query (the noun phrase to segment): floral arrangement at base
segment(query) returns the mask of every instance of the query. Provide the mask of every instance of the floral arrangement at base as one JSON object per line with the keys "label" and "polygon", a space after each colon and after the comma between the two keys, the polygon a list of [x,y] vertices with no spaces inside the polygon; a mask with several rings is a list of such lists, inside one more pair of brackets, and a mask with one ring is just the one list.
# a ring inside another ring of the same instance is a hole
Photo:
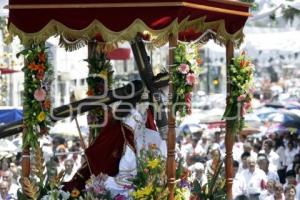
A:
{"label": "floral arrangement at base", "polygon": [[241,131],[244,126],[244,116],[247,111],[251,108],[251,104],[253,87],[253,80],[254,66],[243,51],[240,55],[232,59],[232,62],[229,67],[228,71],[230,83],[230,91],[228,91],[230,95],[227,100],[227,105],[224,113],[222,118],[226,119],[232,129],[232,134],[236,134]]}
{"label": "floral arrangement at base", "polygon": [[137,164],[137,174],[133,181],[134,191],[131,195],[133,199],[138,200],[143,200],[160,199],[162,200],[167,199],[168,195],[167,184],[167,178],[165,173],[166,167],[166,163],[165,159],[161,155],[161,153],[154,144],[149,146],[148,150],[144,149],[141,150],[139,155],[137,159],[138,159]]}
{"label": "floral arrangement at base", "polygon": [[37,199],[46,200],[58,200],[56,199],[64,200],[68,200],[70,197],[70,193],[62,190],[62,186],[60,184],[62,180],[64,175],[63,171],[56,175],[51,176],[47,175],[47,169],[45,166],[42,149],[38,145],[35,149],[34,164],[33,170],[30,177],[23,177],[19,180],[22,186],[22,190],[19,190],[17,194],[18,200],[39,200]]}
{"label": "floral arrangement at base", "polygon": [[39,45],[33,45],[17,54],[17,58],[18,56],[23,55],[25,59],[25,65],[22,70],[25,74],[24,89],[24,116],[25,132],[23,140],[23,146],[37,147],[38,143],[38,136],[48,133],[48,126],[50,123],[50,109],[51,105],[50,90],[50,86],[53,79],[53,72],[51,67],[48,61],[47,49],[43,43]]}
{"label": "floral arrangement at base", "polygon": [[171,69],[172,71],[173,95],[173,104],[175,104],[175,113],[179,112],[180,117],[184,117],[187,114],[191,114],[192,105],[191,104],[191,97],[192,99],[191,93],[196,82],[197,82],[198,76],[200,69],[200,65],[202,62],[198,52],[199,48],[198,45],[194,45],[190,46],[184,44],[180,44],[175,48],[174,64]]}
{"label": "floral arrangement at base", "polygon": [[[92,175],[90,179],[88,180],[86,184],[86,188],[85,193],[78,199],[83,200],[96,200],[94,199],[103,200],[113,200],[113,198],[111,196],[110,192],[105,189],[105,185],[104,184],[108,177],[108,176],[104,174],[100,174],[97,176]],[[114,199],[116,199],[115,197]]]}
{"label": "floral arrangement at base", "polygon": [[[111,89],[113,78],[112,80],[113,73],[112,66],[110,62],[107,58],[105,53],[96,53],[91,57],[85,60],[86,61],[88,62],[89,66],[89,74],[87,79],[86,79],[88,86],[87,96],[93,96],[102,95],[106,92]],[[104,119],[104,112],[102,108],[97,108],[99,109],[93,109],[95,110],[89,112],[88,117],[88,122],[90,129],[90,143],[96,138],[100,131],[99,124],[102,124]]]}

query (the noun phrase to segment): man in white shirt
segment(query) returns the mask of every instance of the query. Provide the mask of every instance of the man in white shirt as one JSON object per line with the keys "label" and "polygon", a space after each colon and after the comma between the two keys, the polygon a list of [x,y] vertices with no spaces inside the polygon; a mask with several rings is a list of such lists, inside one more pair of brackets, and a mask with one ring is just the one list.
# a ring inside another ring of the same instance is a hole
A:
{"label": "man in white shirt", "polygon": [[246,190],[250,200],[259,200],[259,197],[263,190],[265,189],[267,181],[267,177],[264,171],[263,171],[257,167],[256,166],[256,162],[255,158],[249,157],[248,160],[248,164],[249,168],[248,169],[243,171],[242,174],[241,174],[246,181]]}
{"label": "man in white shirt", "polygon": [[234,160],[233,165],[234,170],[233,179],[232,191],[233,197],[234,200],[242,199],[243,197],[246,198],[246,182],[244,178],[244,177],[237,173],[239,168],[239,164],[238,162]]}
{"label": "man in white shirt", "polygon": [[266,141],[265,139],[263,146],[263,150],[262,150],[258,153],[262,153],[266,154],[269,161],[269,169],[273,171],[277,171],[279,164],[279,155],[275,152],[274,152],[272,148],[273,148],[273,141],[269,139],[267,139]]}
{"label": "man in white shirt", "polygon": [[264,171],[268,179],[268,181],[271,180],[275,180],[273,181],[279,182],[279,177],[277,173],[278,172],[276,172],[269,170],[269,160],[268,160],[266,155],[264,154],[258,154],[258,160],[257,162],[260,169]]}
{"label": "man in white shirt", "polygon": [[76,170],[74,170],[74,161],[71,159],[66,159],[64,163],[65,169],[65,174],[63,180],[65,182],[67,182],[71,180],[75,174],[76,172]]}

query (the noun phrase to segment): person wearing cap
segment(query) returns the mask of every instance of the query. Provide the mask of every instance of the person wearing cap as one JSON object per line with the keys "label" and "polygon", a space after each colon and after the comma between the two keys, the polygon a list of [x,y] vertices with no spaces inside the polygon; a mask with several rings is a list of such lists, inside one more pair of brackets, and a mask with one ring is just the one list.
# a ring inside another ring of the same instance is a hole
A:
{"label": "person wearing cap", "polygon": [[272,180],[279,181],[279,177],[277,173],[278,172],[276,172],[269,170],[269,161],[266,155],[264,154],[259,154],[258,156],[257,163],[260,169],[264,171],[266,173],[268,180]]}
{"label": "person wearing cap", "polygon": [[246,191],[248,196],[250,200],[259,200],[259,197],[260,195],[266,187],[267,179],[267,177],[264,171],[260,169],[256,166],[256,159],[252,157],[249,157],[247,160],[249,168],[243,171],[242,174],[241,174],[246,181]]}

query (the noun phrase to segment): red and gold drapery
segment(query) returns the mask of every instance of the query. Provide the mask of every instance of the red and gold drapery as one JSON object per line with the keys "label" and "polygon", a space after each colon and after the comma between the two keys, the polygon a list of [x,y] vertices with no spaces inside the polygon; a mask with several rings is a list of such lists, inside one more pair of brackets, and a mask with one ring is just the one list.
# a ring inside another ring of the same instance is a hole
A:
{"label": "red and gold drapery", "polygon": [[210,29],[216,32],[219,40],[223,43],[229,40],[234,40],[237,45],[241,43],[243,36],[242,29],[249,15],[249,4],[242,3],[232,0],[189,0],[183,1],[161,0],[144,0],[142,1],[126,0],[29,0],[25,1],[21,0],[10,0],[9,5],[9,32],[20,37],[22,44],[38,43],[42,42],[51,36],[56,35],[61,35],[65,44],[67,41],[78,42],[85,40],[89,40],[95,37],[104,42],[114,44],[121,41],[129,41],[133,39],[138,32],[143,33],[147,32],[151,37],[150,39],[158,46],[167,42],[168,35],[173,34],[179,35],[179,40],[188,41],[194,40],[202,34],[205,30]]}

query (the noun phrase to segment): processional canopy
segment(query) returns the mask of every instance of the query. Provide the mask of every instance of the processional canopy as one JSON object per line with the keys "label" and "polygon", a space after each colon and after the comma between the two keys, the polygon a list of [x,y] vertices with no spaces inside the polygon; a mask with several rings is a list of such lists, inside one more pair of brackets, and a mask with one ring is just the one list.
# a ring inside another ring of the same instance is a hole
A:
{"label": "processional canopy", "polygon": [[207,30],[212,30],[216,33],[218,41],[224,44],[227,40],[232,40],[238,45],[242,42],[243,36],[243,27],[249,15],[248,11],[250,4],[242,3],[238,1],[230,0],[188,0],[184,1],[162,0],[144,0],[142,1],[126,0],[29,0],[25,1],[21,0],[9,0],[9,24],[8,28],[10,33],[19,37],[24,45],[43,42],[49,37],[59,35],[61,39],[61,43],[67,46],[73,44],[80,45],[92,39],[96,39],[107,44],[115,44],[121,41],[132,41],[138,32],[149,36],[149,39],[158,46],[165,44],[168,40],[168,34],[178,34],[179,40],[186,41],[194,40]]}

